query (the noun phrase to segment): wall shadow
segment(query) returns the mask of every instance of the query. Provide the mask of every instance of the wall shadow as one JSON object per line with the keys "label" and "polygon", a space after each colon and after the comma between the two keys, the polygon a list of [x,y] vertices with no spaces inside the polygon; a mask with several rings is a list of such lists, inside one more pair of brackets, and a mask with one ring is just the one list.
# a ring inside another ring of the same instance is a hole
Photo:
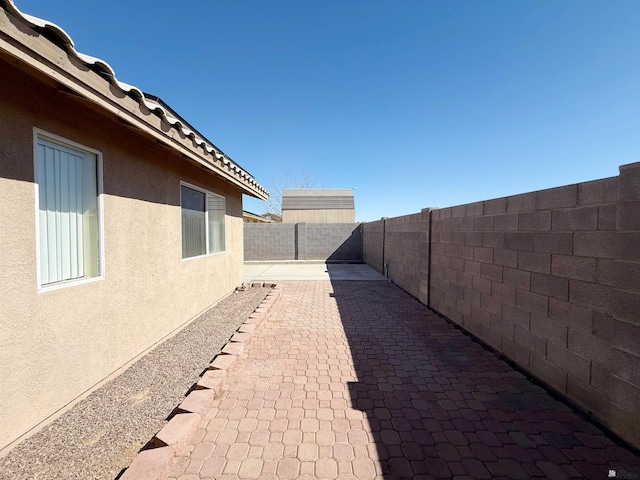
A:
{"label": "wall shadow", "polygon": [[349,236],[326,258],[326,262],[362,262],[362,236],[360,226],[356,226]]}
{"label": "wall shadow", "polygon": [[[625,454],[594,426],[577,415],[523,375],[390,282],[332,280],[333,289],[358,380],[349,384],[352,406],[365,414],[374,440],[385,480],[450,478],[606,478],[609,468],[633,469],[623,458]],[[578,448],[584,455],[576,457],[568,449]]]}
{"label": "wall shadow", "polygon": [[[374,439],[384,479],[413,479],[423,475],[427,478],[445,478],[466,473],[451,471],[447,461],[453,459],[453,452],[446,452],[436,447],[445,431],[457,431],[470,421],[480,419],[473,409],[461,412],[456,426],[447,408],[462,392],[447,395],[444,386],[454,380],[459,391],[470,390],[457,366],[463,364],[470,374],[481,371],[467,357],[450,355],[462,347],[461,342],[469,340],[452,332],[433,333],[431,314],[426,308],[390,282],[332,281],[334,294],[351,351],[358,381],[349,384],[352,405],[365,414]],[[421,351],[420,358],[407,350],[410,344]]]}

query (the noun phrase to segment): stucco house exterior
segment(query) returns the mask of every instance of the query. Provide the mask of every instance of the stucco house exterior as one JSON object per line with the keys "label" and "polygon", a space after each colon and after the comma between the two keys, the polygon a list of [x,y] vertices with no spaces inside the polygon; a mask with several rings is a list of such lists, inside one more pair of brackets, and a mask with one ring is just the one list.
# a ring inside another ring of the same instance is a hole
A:
{"label": "stucco house exterior", "polygon": [[352,189],[310,189],[300,188],[298,189],[285,189],[282,193],[282,223],[355,223],[355,204]]}
{"label": "stucco house exterior", "polygon": [[269,194],[250,175],[159,100],[117,80],[111,67],[101,60],[79,53],[66,33],[57,26],[19,12],[10,0],[0,0],[0,247],[0,450],[33,431],[67,406],[97,386],[232,291],[242,280],[243,244],[242,193],[264,200]]}

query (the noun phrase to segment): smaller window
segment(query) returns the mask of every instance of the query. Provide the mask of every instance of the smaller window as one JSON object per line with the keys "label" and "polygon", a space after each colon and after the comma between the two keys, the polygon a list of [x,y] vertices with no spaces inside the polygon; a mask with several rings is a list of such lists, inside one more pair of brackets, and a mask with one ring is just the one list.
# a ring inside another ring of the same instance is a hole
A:
{"label": "smaller window", "polygon": [[226,211],[225,198],[202,189],[181,183],[181,207],[182,229],[182,259],[218,253],[225,251],[225,217]]}

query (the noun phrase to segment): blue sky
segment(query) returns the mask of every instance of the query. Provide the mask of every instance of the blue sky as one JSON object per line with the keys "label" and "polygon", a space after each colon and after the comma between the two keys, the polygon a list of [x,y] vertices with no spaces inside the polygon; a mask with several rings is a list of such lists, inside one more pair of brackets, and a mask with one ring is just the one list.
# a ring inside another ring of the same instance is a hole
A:
{"label": "blue sky", "polygon": [[[71,35],[78,51],[104,59],[114,68],[118,79],[159,96],[268,189],[275,183],[311,175],[325,188],[355,188],[356,220],[363,221],[418,212],[423,207],[443,207],[617,175],[619,165],[640,161],[640,1],[633,0],[350,1],[198,0],[187,2],[149,1],[14,0],[21,11],[56,23]],[[262,202],[245,197],[245,209],[262,213]]]}

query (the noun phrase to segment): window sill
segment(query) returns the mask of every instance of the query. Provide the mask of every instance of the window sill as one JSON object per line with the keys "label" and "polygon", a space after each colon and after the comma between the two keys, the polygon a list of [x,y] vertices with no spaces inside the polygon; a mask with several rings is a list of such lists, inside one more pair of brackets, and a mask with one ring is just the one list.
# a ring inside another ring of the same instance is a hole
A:
{"label": "window sill", "polygon": [[65,288],[91,283],[98,281],[104,280],[104,275],[83,279],[75,280],[71,280],[63,282],[59,282],[51,284],[43,285],[38,285],[38,292],[45,292],[63,289]]}
{"label": "window sill", "polygon": [[200,259],[210,257],[221,255],[227,253],[226,250],[225,251],[207,254],[190,257],[184,258],[182,258],[182,262],[196,259]]}

